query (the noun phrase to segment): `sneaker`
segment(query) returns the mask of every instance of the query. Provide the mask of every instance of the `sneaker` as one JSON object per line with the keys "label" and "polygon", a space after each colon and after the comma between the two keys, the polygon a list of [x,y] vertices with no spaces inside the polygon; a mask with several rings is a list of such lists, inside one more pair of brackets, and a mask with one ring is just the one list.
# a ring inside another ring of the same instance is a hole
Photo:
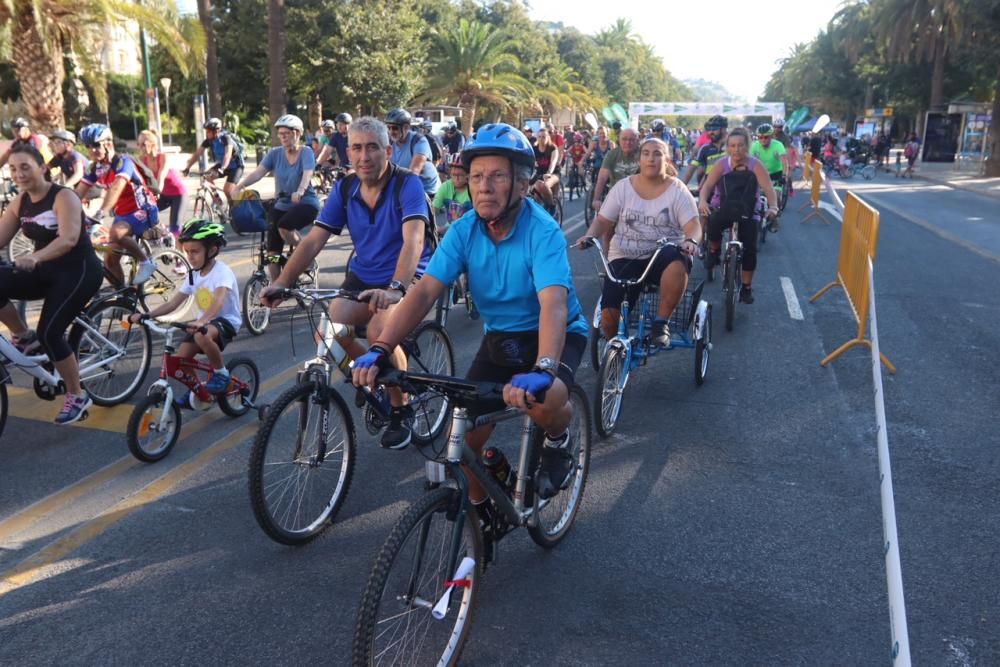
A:
{"label": "sneaker", "polygon": [[390,418],[389,423],[382,435],[380,442],[381,447],[394,450],[400,450],[405,448],[410,444],[411,438],[411,429],[403,422],[414,415],[410,406],[404,406],[402,407],[393,407],[390,413]]}
{"label": "sneaker", "polygon": [[768,231],[772,233],[778,232],[779,228],[779,223],[778,218],[774,218],[776,219],[771,220],[767,226]]}
{"label": "sneaker", "polygon": [[147,258],[147,259],[141,262],[137,272],[133,280],[133,284],[137,285],[146,282],[156,270],[156,264],[152,260]]}
{"label": "sneaker", "polygon": [[65,398],[64,405],[54,421],[56,424],[63,425],[71,424],[84,418],[88,409],[94,404],[88,394],[85,392],[79,396],[67,393]]}
{"label": "sneaker", "polygon": [[211,394],[218,395],[226,393],[230,383],[230,375],[229,371],[225,369],[215,370],[205,385],[205,389]]}
{"label": "sneaker", "polygon": [[12,342],[19,352],[25,356],[29,356],[41,350],[41,344],[35,331],[31,330],[19,337],[13,337]]}
{"label": "sneaker", "polygon": [[567,486],[574,467],[574,459],[569,449],[569,436],[568,432],[560,438],[553,440],[547,434],[542,447],[541,463],[535,483],[536,491],[540,499],[548,499],[554,497],[561,490]]}
{"label": "sneaker", "polygon": [[751,287],[746,285],[742,285],[740,290],[739,299],[740,302],[746,304],[750,304],[754,303],[754,300]]}
{"label": "sneaker", "polygon": [[667,321],[657,319],[653,321],[651,326],[652,340],[652,344],[665,348],[670,348],[670,333],[668,323]]}

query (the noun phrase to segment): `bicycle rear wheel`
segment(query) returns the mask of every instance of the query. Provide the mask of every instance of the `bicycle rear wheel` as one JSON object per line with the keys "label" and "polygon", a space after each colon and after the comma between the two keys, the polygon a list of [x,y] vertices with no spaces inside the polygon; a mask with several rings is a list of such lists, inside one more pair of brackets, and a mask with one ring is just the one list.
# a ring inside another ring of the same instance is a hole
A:
{"label": "bicycle rear wheel", "polygon": [[136,312],[136,303],[126,299],[115,299],[107,301],[99,301],[89,308],[84,317],[96,331],[96,335],[77,323],[70,329],[69,344],[78,357],[82,384],[96,405],[106,407],[125,402],[139,389],[145,379],[150,364],[152,349],[151,337],[148,329],[142,326],[130,325],[126,322],[128,316]]}
{"label": "bicycle rear wheel", "polygon": [[[331,524],[345,499],[351,482],[355,461],[355,432],[351,415],[341,396],[331,388],[318,385],[315,381],[306,381],[295,385],[282,394],[268,409],[266,419],[259,430],[251,452],[248,475],[248,487],[255,518],[266,534],[277,542],[288,545],[302,545],[312,540]],[[319,461],[319,452],[326,428],[324,458]]]}
{"label": "bicycle rear wheel", "polygon": [[[446,331],[434,321],[426,321],[421,324],[403,345],[407,355],[408,369],[413,372],[438,375],[455,376],[455,366],[453,345]],[[414,410],[412,435],[417,444],[425,444],[436,438],[443,430],[450,416],[450,402],[447,397],[434,393],[426,393],[410,397],[410,403]]]}
{"label": "bicycle rear wheel", "polygon": [[238,356],[231,359],[226,365],[232,379],[242,384],[242,389],[231,381],[229,388],[225,394],[218,396],[217,401],[220,408],[225,415],[232,417],[238,417],[247,413],[253,405],[258,395],[260,384],[260,377],[258,368],[253,360],[245,356]]}
{"label": "bicycle rear wheel", "polygon": [[[151,255],[156,267],[155,271],[147,281],[141,284],[139,291],[139,298],[144,310],[151,310],[170,301],[179,291],[191,269],[190,265],[183,253],[172,249],[162,249]],[[192,293],[177,312],[184,310],[193,302],[194,298]]]}
{"label": "bicycle rear wheel", "polygon": [[601,310],[601,305],[599,303],[595,305],[595,312],[589,328],[589,338],[588,345],[590,352],[590,358],[591,366],[596,374],[600,369],[600,365],[607,343],[599,326]]}
{"label": "bicycle rear wheel", "polygon": [[598,376],[598,390],[595,394],[595,399],[596,428],[601,437],[609,437],[614,430],[620,417],[625,386],[629,370],[625,350],[617,345],[609,345],[606,349],[600,368]]}
{"label": "bicycle rear wheel", "polygon": [[[439,488],[429,493],[412,505],[398,520],[378,555],[362,596],[352,650],[352,665],[456,665],[468,637],[481,580],[483,550],[478,518],[475,511],[458,514],[459,492],[451,488]],[[445,582],[452,580],[455,573],[448,571],[458,517],[462,519],[458,557],[473,559],[475,566],[465,578],[469,585],[453,588],[445,617],[439,620],[432,617],[432,609],[446,590]]]}
{"label": "bicycle rear wheel", "polygon": [[[581,503],[588,473],[592,442],[590,428],[590,411],[586,394],[579,385],[574,384],[570,391],[569,399],[572,406],[573,413],[569,428],[569,447],[575,462],[575,468],[567,479],[562,491],[552,498],[545,500],[535,498],[535,509],[538,520],[537,525],[528,525],[528,532],[535,543],[545,548],[552,548],[565,537],[572,525]],[[529,484],[529,493],[534,494]]]}
{"label": "bicycle rear wheel", "polygon": [[725,274],[726,280],[725,287],[726,291],[725,296],[725,326],[727,331],[732,331],[734,326],[735,307],[739,297],[740,281],[739,257],[736,252],[727,253],[725,269]]}
{"label": "bicycle rear wheel", "polygon": [[270,308],[260,303],[259,296],[261,292],[269,283],[268,278],[262,272],[251,276],[244,286],[242,297],[242,305],[244,324],[252,335],[261,335],[266,329],[269,323],[271,312]]}

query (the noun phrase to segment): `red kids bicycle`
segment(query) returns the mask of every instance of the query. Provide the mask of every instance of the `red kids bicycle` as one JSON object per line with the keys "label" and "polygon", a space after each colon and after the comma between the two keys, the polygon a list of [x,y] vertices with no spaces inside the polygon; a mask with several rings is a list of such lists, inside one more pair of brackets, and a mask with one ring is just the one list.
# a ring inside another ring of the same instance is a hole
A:
{"label": "red kids bicycle", "polygon": [[[181,407],[207,411],[216,402],[224,414],[233,417],[242,416],[255,406],[260,384],[259,372],[255,363],[246,356],[237,356],[227,362],[226,367],[230,373],[231,381],[225,393],[214,396],[204,387],[213,374],[213,368],[207,363],[191,358],[174,355],[173,337],[177,330],[188,331],[188,325],[183,323],[163,322],[145,318],[141,324],[165,337],[164,352],[159,379],[152,384],[146,396],[137,403],[129,419],[126,432],[129,450],[138,459],[145,462],[155,462],[167,456],[178,440],[182,421]],[[189,391],[179,396],[176,395],[170,382],[171,378],[186,386]]]}

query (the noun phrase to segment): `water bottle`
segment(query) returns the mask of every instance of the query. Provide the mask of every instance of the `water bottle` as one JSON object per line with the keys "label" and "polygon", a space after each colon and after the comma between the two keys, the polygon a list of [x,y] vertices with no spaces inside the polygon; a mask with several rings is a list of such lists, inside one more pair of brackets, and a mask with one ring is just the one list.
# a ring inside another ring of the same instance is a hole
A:
{"label": "water bottle", "polygon": [[513,477],[510,464],[503,452],[498,448],[494,446],[489,446],[482,451],[481,458],[482,464],[498,482],[505,491],[509,492],[513,485]]}
{"label": "water bottle", "polygon": [[347,377],[351,377],[351,372],[350,365],[352,361],[347,352],[339,343],[336,338],[352,337],[354,333],[353,327],[338,323],[332,323],[333,331],[333,335],[329,342],[329,351],[334,361],[343,374]]}

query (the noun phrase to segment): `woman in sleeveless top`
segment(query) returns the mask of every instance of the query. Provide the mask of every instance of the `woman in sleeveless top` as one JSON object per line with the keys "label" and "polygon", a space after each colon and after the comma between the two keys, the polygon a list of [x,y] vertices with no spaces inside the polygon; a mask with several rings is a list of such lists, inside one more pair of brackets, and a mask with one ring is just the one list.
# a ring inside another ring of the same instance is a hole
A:
{"label": "woman in sleeveless top", "polygon": [[[699,212],[704,216],[709,216],[708,234],[710,261],[717,265],[720,261],[721,243],[724,228],[732,224],[733,219],[726,219],[721,210],[712,215],[709,203],[711,196],[712,208],[717,208],[719,204],[726,204],[721,199],[721,193],[716,193],[716,187],[724,177],[733,173],[746,173],[748,178],[755,178],[757,187],[754,192],[754,203],[762,191],[765,195],[768,203],[767,216],[774,221],[778,212],[775,193],[768,172],[759,160],[749,157],[750,138],[746,128],[736,128],[730,132],[726,145],[727,156],[716,163],[709,173],[699,193]],[[743,244],[742,275],[743,284],[740,291],[740,302],[748,304],[753,303],[752,280],[757,261],[757,242],[759,221],[751,215],[738,222],[738,240]]]}
{"label": "woman in sleeveless top", "polygon": [[139,134],[138,140],[139,154],[138,159],[156,176],[161,193],[157,199],[157,207],[160,212],[170,208],[169,230],[176,239],[179,235],[181,230],[181,216],[186,215],[187,203],[187,190],[179,173],[174,169],[169,167],[168,155],[160,151],[160,141],[158,135],[152,130],[145,130]]}
{"label": "woman in sleeveless top", "polygon": [[[46,178],[45,159],[35,147],[26,145],[12,148],[10,159],[12,177],[21,192],[0,217],[0,248],[6,248],[19,229],[35,244],[34,252],[17,259],[15,265],[0,265],[0,320],[12,333],[15,344],[24,355],[46,353],[65,383],[67,391],[64,406],[55,420],[59,425],[75,422],[92,403],[80,384],[78,361],[64,338],[70,324],[99,289],[103,279],[102,266],[93,249],[84,227],[84,218],[79,197],[70,189],[50,183]],[[32,332],[18,314],[10,299],[44,300],[36,332]]]}
{"label": "woman in sleeveless top", "polygon": [[539,129],[536,143],[534,148],[536,163],[536,172],[532,180],[532,188],[539,196],[542,203],[550,212],[554,202],[555,192],[559,185],[558,169],[561,158],[560,151],[555,144],[547,128],[543,126]]}
{"label": "woman in sleeveless top", "polygon": [[593,169],[595,176],[600,170],[604,158],[615,146],[614,142],[609,139],[606,127],[602,126],[597,129],[596,137],[590,143],[590,147],[587,155],[584,159],[588,159],[593,155]]}

